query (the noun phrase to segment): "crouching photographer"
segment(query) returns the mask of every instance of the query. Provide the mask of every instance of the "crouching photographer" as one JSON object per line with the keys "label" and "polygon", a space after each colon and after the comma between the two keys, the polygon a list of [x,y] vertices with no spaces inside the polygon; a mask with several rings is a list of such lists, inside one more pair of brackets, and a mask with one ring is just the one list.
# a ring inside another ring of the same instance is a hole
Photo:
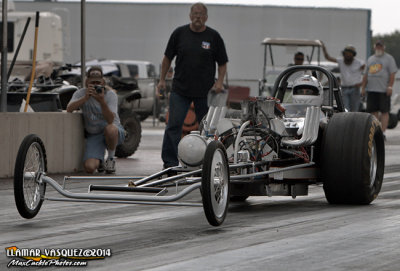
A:
{"label": "crouching photographer", "polygon": [[[72,112],[75,110],[81,109],[83,113],[85,130],[87,134],[84,158],[84,168],[87,173],[94,173],[96,169],[100,172],[115,173],[115,160],[114,158],[116,146],[123,143],[125,134],[118,115],[118,98],[116,93],[110,88],[106,86],[101,67],[97,66],[93,66],[88,70],[85,84],[86,88],[79,89],[73,95],[67,107],[67,112]],[[107,149],[108,156],[104,164],[105,149]]]}

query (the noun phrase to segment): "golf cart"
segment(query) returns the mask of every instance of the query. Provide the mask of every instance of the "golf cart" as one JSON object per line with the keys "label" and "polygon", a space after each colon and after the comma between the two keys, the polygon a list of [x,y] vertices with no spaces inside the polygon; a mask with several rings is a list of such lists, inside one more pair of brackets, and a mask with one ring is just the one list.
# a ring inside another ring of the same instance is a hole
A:
{"label": "golf cart", "polygon": [[[287,64],[292,62],[294,54],[299,51],[303,53],[305,57],[305,64],[311,65],[315,54],[317,58],[316,65],[320,66],[320,56],[322,43],[318,40],[297,39],[279,38],[272,38],[266,37],[262,42],[264,49],[264,58],[262,79],[259,90],[259,95],[264,97],[271,96],[273,86],[277,77],[287,66],[291,66],[293,64]],[[279,63],[276,63],[275,59],[279,59]],[[269,56],[270,64],[268,61],[268,54]]]}

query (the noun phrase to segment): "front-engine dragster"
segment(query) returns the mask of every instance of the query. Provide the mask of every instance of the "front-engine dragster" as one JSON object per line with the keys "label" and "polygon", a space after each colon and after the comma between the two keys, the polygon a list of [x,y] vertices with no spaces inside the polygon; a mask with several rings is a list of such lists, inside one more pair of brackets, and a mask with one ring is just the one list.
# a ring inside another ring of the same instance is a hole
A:
{"label": "front-engine dragster", "polygon": [[[91,179],[126,179],[129,185],[121,186],[89,185],[87,193],[72,193],[60,185],[46,174],[46,157],[44,145],[36,135],[28,135],[20,146],[15,167],[14,187],[16,204],[21,215],[26,218],[32,218],[37,214],[44,200],[55,200],[112,203],[187,205],[203,206],[209,224],[216,226],[221,225],[225,219],[230,201],[244,201],[250,196],[289,196],[294,197],[307,195],[309,185],[322,184],[328,202],[336,204],[369,204],[377,197],[382,184],[384,169],[384,140],[380,124],[372,115],[365,113],[354,113],[344,112],[341,96],[341,91],[335,77],[327,70],[318,66],[293,66],[283,71],[274,84],[274,97],[256,97],[243,102],[240,111],[232,111],[226,107],[226,94],[212,94],[209,110],[201,126],[201,131],[195,131],[181,139],[178,148],[178,155],[181,166],[167,169],[143,178],[119,176],[107,177],[96,176]],[[202,204],[181,201],[185,196],[198,188],[201,190]],[[47,183],[65,197],[49,198],[44,195]],[[84,178],[91,177],[65,177],[65,181]],[[320,81],[325,81],[327,85],[321,85]]]}

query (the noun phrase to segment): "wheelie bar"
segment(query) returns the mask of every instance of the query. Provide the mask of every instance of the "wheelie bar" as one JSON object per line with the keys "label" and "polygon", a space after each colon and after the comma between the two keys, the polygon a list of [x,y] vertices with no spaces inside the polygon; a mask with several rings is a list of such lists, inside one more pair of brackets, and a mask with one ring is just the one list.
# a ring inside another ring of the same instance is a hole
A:
{"label": "wheelie bar", "polygon": [[166,189],[165,188],[151,187],[131,187],[121,186],[101,185],[89,185],[89,192],[92,191],[112,191],[131,192],[138,192],[153,193],[157,193],[161,192]]}

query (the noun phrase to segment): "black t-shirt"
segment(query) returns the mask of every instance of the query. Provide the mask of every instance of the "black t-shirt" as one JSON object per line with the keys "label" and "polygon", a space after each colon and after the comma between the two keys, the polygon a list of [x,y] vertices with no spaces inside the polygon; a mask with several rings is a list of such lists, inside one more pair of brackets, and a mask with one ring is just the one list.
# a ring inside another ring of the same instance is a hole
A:
{"label": "black t-shirt", "polygon": [[208,92],[215,82],[216,64],[221,65],[227,63],[228,59],[224,43],[218,32],[211,28],[207,27],[205,31],[201,32],[193,32],[187,24],[176,29],[172,34],[168,42],[167,47],[164,55],[171,60],[176,56],[176,62],[175,73],[173,81],[172,90],[186,97],[206,97]]}

